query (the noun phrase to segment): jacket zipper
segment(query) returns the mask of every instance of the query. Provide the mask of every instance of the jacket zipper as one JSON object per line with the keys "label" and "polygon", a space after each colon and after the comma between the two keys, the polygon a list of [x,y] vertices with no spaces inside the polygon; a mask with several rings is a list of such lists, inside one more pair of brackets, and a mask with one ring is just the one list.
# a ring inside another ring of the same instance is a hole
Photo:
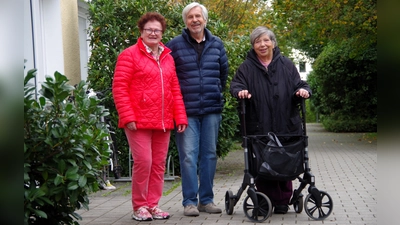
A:
{"label": "jacket zipper", "polygon": [[164,106],[164,89],[163,72],[162,67],[161,67],[159,58],[156,60],[160,71],[161,84],[162,94],[162,123],[163,131],[166,132],[164,120],[164,109],[165,111]]}
{"label": "jacket zipper", "polygon": [[160,72],[161,83],[162,95],[162,119],[161,124],[162,122],[162,128],[165,133],[166,131],[164,117],[164,88],[163,73],[160,62],[160,59],[161,55],[156,59],[149,54],[145,51],[141,49],[139,50],[144,51],[145,55],[151,59],[155,60],[159,68]]}

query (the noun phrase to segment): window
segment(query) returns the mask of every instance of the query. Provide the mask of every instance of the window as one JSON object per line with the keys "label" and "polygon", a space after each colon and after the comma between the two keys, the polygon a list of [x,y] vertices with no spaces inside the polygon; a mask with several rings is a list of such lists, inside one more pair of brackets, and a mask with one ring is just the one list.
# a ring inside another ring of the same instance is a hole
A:
{"label": "window", "polygon": [[90,56],[89,43],[89,38],[90,38],[87,32],[90,26],[88,18],[87,19],[88,6],[86,2],[78,1],[78,10],[79,36],[80,56],[81,76],[81,80],[87,80],[88,72],[88,67],[87,69],[88,61]]}
{"label": "window", "polygon": [[302,72],[306,72],[306,63],[304,62],[300,62],[299,65],[299,71]]}

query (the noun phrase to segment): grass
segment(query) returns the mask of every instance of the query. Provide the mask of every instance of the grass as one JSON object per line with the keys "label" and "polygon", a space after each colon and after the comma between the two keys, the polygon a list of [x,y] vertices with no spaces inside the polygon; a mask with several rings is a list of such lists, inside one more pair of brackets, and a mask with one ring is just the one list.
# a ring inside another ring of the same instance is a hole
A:
{"label": "grass", "polygon": [[364,133],[362,138],[364,138],[362,139],[370,142],[373,141],[377,141],[378,137],[377,133],[376,132],[374,133]]}
{"label": "grass", "polygon": [[[101,195],[104,197],[106,197],[112,193],[112,192],[117,191],[121,189],[123,189],[129,186],[131,184],[127,182],[127,183],[121,186],[116,188],[115,190],[107,192]],[[126,192],[129,192],[130,194],[130,191],[126,191],[124,194],[124,196]]]}
{"label": "grass", "polygon": [[174,183],[170,189],[164,192],[163,191],[163,196],[167,196],[169,194],[179,186],[181,185],[181,181]]}

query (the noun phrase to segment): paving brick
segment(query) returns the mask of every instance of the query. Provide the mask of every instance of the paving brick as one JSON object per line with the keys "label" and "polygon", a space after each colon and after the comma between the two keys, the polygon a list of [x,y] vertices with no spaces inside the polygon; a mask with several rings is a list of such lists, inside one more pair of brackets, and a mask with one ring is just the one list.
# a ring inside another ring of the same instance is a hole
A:
{"label": "paving brick", "polygon": [[[295,213],[291,205],[288,213],[283,215],[273,214],[265,220],[262,224],[287,225],[310,225],[326,224],[339,225],[377,225],[377,141],[368,142],[362,140],[362,134],[354,133],[333,133],[325,131],[320,124],[307,124],[309,143],[308,149],[310,160],[310,168],[315,177],[315,184],[318,189],[327,193],[331,196],[333,203],[333,211],[329,217],[322,221],[314,220],[308,216],[304,210],[300,213]],[[172,215],[170,219],[145,222],[136,221],[131,219],[132,210],[130,192],[130,184],[117,182],[113,183],[117,190],[101,191],[90,196],[89,212],[82,209],[77,211],[84,219],[78,222],[82,225],[100,225],[104,224],[123,225],[133,224],[148,225],[158,224],[179,225],[211,225],[215,224],[222,225],[237,225],[241,224],[252,225],[261,224],[250,221],[243,212],[243,200],[248,195],[244,192],[235,206],[232,216],[225,213],[225,192],[230,189],[235,195],[242,184],[244,171],[243,150],[231,151],[224,159],[219,159],[214,184],[215,197],[214,202],[223,210],[222,214],[214,214],[202,213],[197,217],[184,217],[183,212],[181,186],[177,187],[171,191],[173,181],[166,181],[164,191],[169,191],[168,195],[161,198],[160,207]],[[299,182],[294,179],[293,184],[294,188],[298,188]],[[303,191],[304,200],[308,193],[307,186]]]}

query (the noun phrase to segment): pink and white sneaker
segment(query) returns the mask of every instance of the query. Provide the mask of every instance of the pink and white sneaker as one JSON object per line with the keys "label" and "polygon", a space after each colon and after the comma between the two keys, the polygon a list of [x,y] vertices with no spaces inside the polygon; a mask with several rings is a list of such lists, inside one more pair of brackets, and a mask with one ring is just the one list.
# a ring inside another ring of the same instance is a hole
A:
{"label": "pink and white sneaker", "polygon": [[162,210],[157,206],[154,207],[149,209],[149,211],[151,214],[154,220],[155,219],[168,219],[170,218],[170,214],[169,213]]}
{"label": "pink and white sneaker", "polygon": [[153,219],[152,215],[150,214],[149,209],[148,207],[143,206],[141,207],[133,213],[132,218],[138,221],[152,221]]}

